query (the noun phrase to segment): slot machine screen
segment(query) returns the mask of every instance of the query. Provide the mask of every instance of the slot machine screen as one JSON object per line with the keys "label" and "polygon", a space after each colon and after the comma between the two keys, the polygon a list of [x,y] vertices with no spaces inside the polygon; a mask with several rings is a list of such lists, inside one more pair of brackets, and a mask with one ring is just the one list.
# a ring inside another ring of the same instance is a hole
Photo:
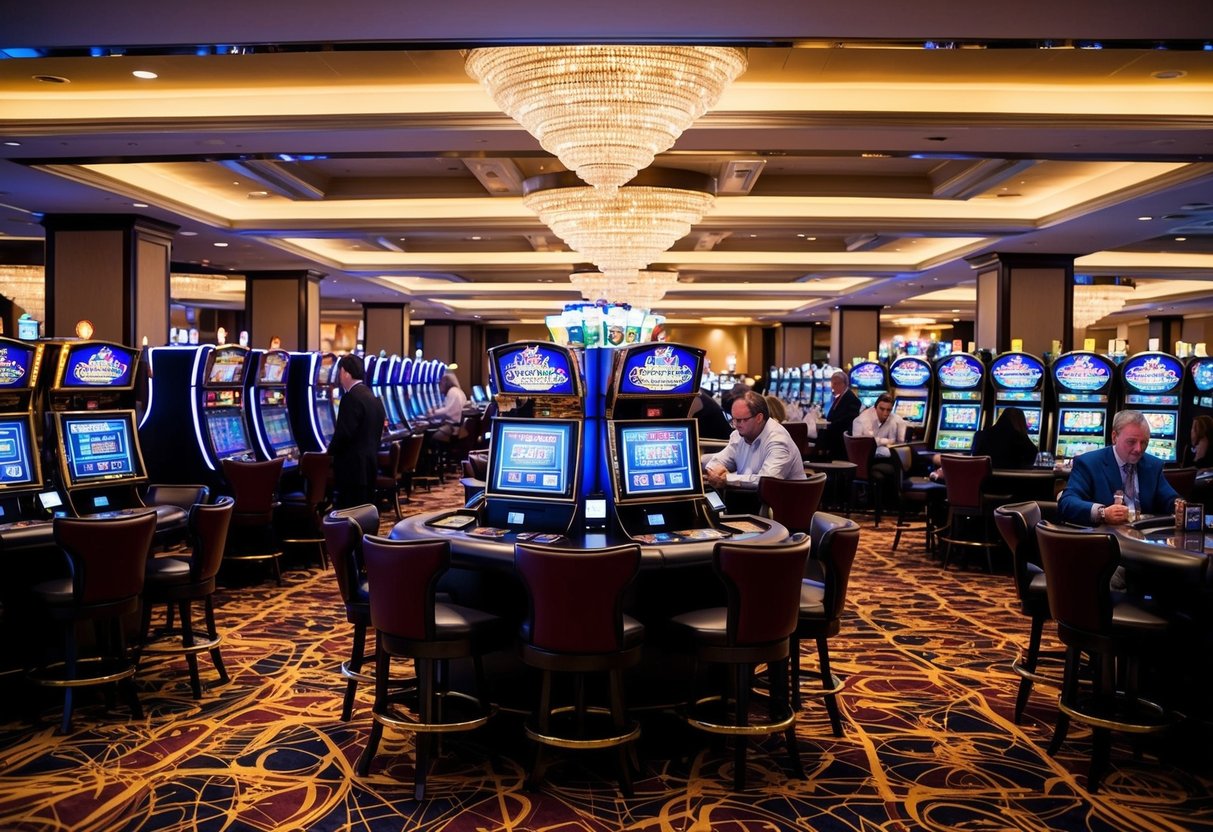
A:
{"label": "slot machine screen", "polygon": [[[1033,441],[1039,443],[1041,424],[1042,412],[1040,408],[1024,407],[1015,403],[1015,405],[1007,405],[1018,407],[1024,415],[1029,435],[1032,437]],[[994,420],[997,421],[1007,406],[1000,406],[995,409]]]}
{"label": "slot machine screen", "polygon": [[238,411],[217,412],[213,411],[205,414],[208,433],[216,456],[221,459],[248,451],[250,446],[242,414]]}
{"label": "slot machine screen", "polygon": [[698,458],[695,453],[697,438],[693,420],[672,421],[621,421],[613,423],[619,498],[639,500],[682,495],[701,495],[703,490]]}
{"label": "slot machine screen", "polygon": [[1177,458],[1178,432],[1178,414],[1173,411],[1142,411],[1150,427],[1150,440],[1146,452],[1166,462],[1174,462]]}
{"label": "slot machine screen", "polygon": [[927,404],[925,400],[898,399],[894,404],[894,412],[911,426],[920,427],[924,425],[926,417]]}
{"label": "slot machine screen", "polygon": [[489,470],[486,486],[486,496],[534,497],[569,501],[574,499],[580,446],[580,423],[572,420],[498,419],[493,422],[490,446]]}
{"label": "slot machine screen", "polygon": [[280,384],[284,382],[288,363],[288,357],[285,353],[269,352],[262,355],[258,383],[263,384]]}
{"label": "slot machine screen", "polygon": [[64,357],[62,387],[104,387],[124,389],[133,386],[133,370],[136,360],[135,352],[127,349],[106,344],[86,343],[71,346]]}
{"label": "slot machine screen", "polygon": [[1104,409],[1084,408],[1062,408],[1058,414],[1057,442],[1055,452],[1058,457],[1070,458],[1105,446],[1105,426],[1107,413]]}
{"label": "slot machine screen", "polygon": [[973,435],[980,426],[981,408],[977,403],[945,403],[941,405],[936,434],[936,450],[956,450],[967,451],[972,447]]}
{"label": "slot machine screen", "polygon": [[0,388],[13,388],[18,389],[30,387],[34,379],[33,371],[36,351],[35,346],[15,343],[4,340],[0,345]]}
{"label": "slot machine screen", "polygon": [[35,484],[38,480],[33,454],[29,421],[27,416],[10,416],[0,417],[0,492],[10,488]]}
{"label": "slot machine screen", "polygon": [[288,410],[275,408],[264,411],[262,417],[266,433],[266,437],[276,452],[282,449],[294,446],[295,442],[289,421]]}
{"label": "slot machine screen", "polygon": [[244,379],[244,372],[247,354],[244,350],[236,349],[216,349],[211,353],[206,374],[206,384],[213,385],[242,384]]}
{"label": "slot machine screen", "polygon": [[390,390],[386,390],[384,395],[380,396],[380,400],[384,405],[389,425],[392,430],[402,430],[404,427],[395,399]]}
{"label": "slot machine screen", "polygon": [[336,365],[336,358],[331,355],[326,355],[321,358],[317,372],[317,376],[316,383],[320,385],[327,385],[335,382],[334,373],[334,369]]}
{"label": "slot machine screen", "polygon": [[334,431],[334,423],[331,409],[321,404],[316,406],[315,411],[319,428],[326,443],[332,438]]}
{"label": "slot machine screen", "polygon": [[69,482],[73,486],[88,482],[139,478],[143,475],[134,446],[134,431],[133,413],[109,413],[104,415],[94,414],[61,414],[59,423],[64,463]]}

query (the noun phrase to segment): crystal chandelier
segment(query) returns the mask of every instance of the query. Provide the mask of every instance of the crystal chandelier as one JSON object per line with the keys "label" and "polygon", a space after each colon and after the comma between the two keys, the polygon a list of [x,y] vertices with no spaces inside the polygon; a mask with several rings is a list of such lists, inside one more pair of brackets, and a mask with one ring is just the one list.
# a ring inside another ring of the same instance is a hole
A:
{"label": "crystal chandelier", "polygon": [[469,75],[482,83],[499,107],[518,122],[566,166],[592,186],[611,189],[624,185],[653,161],[655,155],[670,148],[685,129],[717,102],[724,89],[747,68],[743,50],[725,47],[618,45],[565,45],[480,48],[467,52],[464,66]]}
{"label": "crystal chandelier", "polygon": [[655,260],[686,234],[714,204],[715,181],[710,177],[688,171],[650,169],[642,172],[629,184],[612,192],[603,192],[581,184],[571,174],[563,173],[534,177],[525,181],[523,201],[563,241],[598,267],[604,274],[635,282],[637,272]]}
{"label": "crystal chandelier", "polygon": [[1131,279],[1116,277],[1094,277],[1076,276],[1073,292],[1073,309],[1072,320],[1074,329],[1086,329],[1108,315],[1120,310],[1126,303],[1129,297],[1135,290],[1135,284]]}
{"label": "crystal chandelier", "polygon": [[622,275],[607,275],[597,271],[577,271],[569,275],[570,283],[581,292],[583,298],[590,301],[606,300],[611,303],[625,303],[635,308],[652,309],[678,281],[678,272],[643,270],[632,279]]}

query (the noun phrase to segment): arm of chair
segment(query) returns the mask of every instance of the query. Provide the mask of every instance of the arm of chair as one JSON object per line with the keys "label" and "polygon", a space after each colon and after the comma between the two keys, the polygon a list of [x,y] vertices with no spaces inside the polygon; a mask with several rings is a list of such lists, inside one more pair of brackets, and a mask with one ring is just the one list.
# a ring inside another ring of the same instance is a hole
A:
{"label": "arm of chair", "polygon": [[153,484],[148,486],[143,498],[146,505],[175,505],[187,511],[196,503],[207,503],[209,498],[209,489],[206,485],[188,484]]}

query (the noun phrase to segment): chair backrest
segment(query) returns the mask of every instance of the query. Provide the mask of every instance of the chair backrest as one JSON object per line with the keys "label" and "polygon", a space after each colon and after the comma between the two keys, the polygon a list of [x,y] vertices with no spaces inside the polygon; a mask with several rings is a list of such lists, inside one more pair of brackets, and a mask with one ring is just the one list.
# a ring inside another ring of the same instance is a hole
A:
{"label": "chair backrest", "polygon": [[110,604],[136,597],[142,592],[146,567],[156,530],[157,516],[153,509],[139,513],[109,518],[55,518],[53,526],[54,539],[67,555],[72,575],[74,601],[83,606],[96,606]]}
{"label": "chair backrest", "polygon": [[811,454],[811,449],[809,445],[808,426],[806,422],[801,421],[797,422],[784,422],[783,426],[787,431],[795,444],[802,458],[806,458]]}
{"label": "chair backrest", "polygon": [[362,541],[365,535],[378,534],[379,516],[376,506],[368,504],[358,506],[331,511],[325,516],[322,525],[327,554],[333,566],[342,600],[348,604],[356,600],[356,590],[365,571],[362,549]]}
{"label": "chair backrest", "polygon": [[189,513],[188,532],[193,551],[190,561],[192,583],[199,583],[211,580],[217,575],[221,565],[226,543],[228,531],[234,510],[234,500],[229,496],[222,496],[210,505],[199,503],[192,506]]}
{"label": "chair backrest", "polygon": [[889,446],[890,454],[890,459],[898,473],[899,482],[903,483],[912,476],[914,457],[913,445],[906,443],[897,443]]}
{"label": "chair backrest", "polygon": [[450,565],[450,545],[448,540],[398,540],[377,536],[366,536],[362,544],[370,592],[371,623],[376,630],[396,637],[420,641],[433,639],[435,635],[435,593],[438,581]]}
{"label": "chair backrest", "polygon": [[309,508],[315,508],[322,505],[326,501],[328,484],[332,463],[332,457],[329,453],[317,452],[306,452],[301,456],[300,467],[300,474],[304,478],[305,486],[304,493],[306,502]]}
{"label": "chair backrest", "polygon": [[1063,642],[1067,641],[1066,628],[1094,635],[1106,634],[1110,628],[1112,604],[1109,582],[1120,558],[1119,545],[1115,535],[1067,529],[1043,521],[1035,527],[1046,578],[1047,593],[1051,614],[1059,625],[1059,635]]}
{"label": "chair backrest", "polygon": [[742,646],[766,644],[789,638],[796,628],[799,614],[800,584],[810,548],[810,538],[806,535],[797,535],[791,542],[776,544],[754,544],[720,541],[714,547],[713,566],[725,585],[728,598],[727,641],[730,646]]}
{"label": "chair backrest", "polygon": [[850,576],[860,537],[860,527],[855,521],[835,515],[819,512],[814,517],[810,536],[811,542],[810,558],[824,565],[824,592],[823,605],[828,619],[839,619],[845,607]]}
{"label": "chair backrest", "polygon": [[1040,554],[1036,533],[1036,529],[1042,519],[1041,506],[1035,501],[1006,504],[998,507],[994,511],[995,523],[1012,556],[1013,572],[1018,596],[1022,602],[1026,600],[1028,588],[1032,578],[1031,565],[1040,564]]}
{"label": "chair backrest", "polygon": [[945,478],[948,504],[953,508],[967,508],[976,509],[982,507],[982,493],[983,487],[992,470],[990,456],[969,456],[953,454],[944,454],[940,459]]}
{"label": "chair backrest", "polygon": [[468,453],[464,460],[467,464],[467,469],[465,469],[465,475],[476,479],[483,480],[487,479],[487,474],[489,459],[488,451],[473,450]]}
{"label": "chair backrest", "polygon": [[419,463],[424,443],[425,437],[423,433],[417,433],[409,436],[402,440],[400,457],[397,471],[398,475],[411,474],[415,472]]}
{"label": "chair backrest", "polygon": [[222,460],[222,468],[224,476],[230,486],[235,502],[234,513],[242,515],[264,515],[271,519],[284,460],[280,457],[272,460],[255,462],[246,462],[229,459]]}
{"label": "chair backrest", "polygon": [[797,532],[808,533],[812,519],[820,503],[827,480],[827,475],[822,472],[817,472],[802,480],[786,480],[774,477],[760,477],[757,496],[769,510],[769,516],[793,533]]}
{"label": "chair backrest", "polygon": [[520,543],[515,545],[515,570],[521,577],[529,599],[527,618],[531,645],[550,652],[585,654],[606,653],[623,649],[622,609],[625,591],[639,570],[641,552],[638,545],[632,544],[596,550],[569,549]]}
{"label": "chair backrest", "polygon": [[387,450],[380,450],[377,456],[378,472],[378,476],[395,480],[399,467],[399,461],[401,454],[401,443],[398,439],[389,443]]}
{"label": "chair backrest", "polygon": [[207,502],[210,492],[208,486],[196,484],[154,484],[149,486],[144,496],[144,503],[148,505],[171,505],[179,507],[188,512],[194,504]]}
{"label": "chair backrest", "polygon": [[856,465],[855,478],[862,480],[870,479],[870,465],[875,453],[876,442],[874,437],[866,436],[853,436],[848,433],[843,433],[843,441],[848,461]]}
{"label": "chair backrest", "polygon": [[1189,499],[1195,489],[1197,471],[1196,467],[1184,467],[1180,468],[1166,468],[1163,472],[1165,478],[1178,494],[1185,499]]}

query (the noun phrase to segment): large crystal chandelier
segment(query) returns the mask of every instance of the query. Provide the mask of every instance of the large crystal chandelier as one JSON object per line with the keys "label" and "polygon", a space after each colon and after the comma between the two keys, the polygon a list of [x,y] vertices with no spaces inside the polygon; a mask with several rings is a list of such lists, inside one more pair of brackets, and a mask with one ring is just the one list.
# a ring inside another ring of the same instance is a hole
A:
{"label": "large crystal chandelier", "polygon": [[1120,310],[1126,303],[1129,297],[1135,290],[1135,284],[1131,279],[1118,277],[1098,277],[1076,276],[1073,294],[1073,311],[1072,320],[1074,329],[1086,329],[1108,315]]}
{"label": "large crystal chandelier", "polygon": [[669,149],[685,129],[714,105],[725,88],[747,68],[743,50],[724,47],[620,45],[508,46],[469,50],[465,65],[468,74],[483,84],[499,107],[520,123],[546,149],[589,184],[609,190],[623,185],[652,163],[655,155]]}
{"label": "large crystal chandelier", "polygon": [[686,234],[714,204],[715,181],[710,177],[688,171],[650,169],[640,173],[630,184],[611,192],[603,192],[581,184],[569,173],[560,173],[530,178],[524,182],[524,202],[563,241],[598,267],[603,273],[634,281],[638,272],[655,260]]}
{"label": "large crystal chandelier", "polygon": [[678,273],[672,271],[642,270],[632,278],[622,275],[608,275],[598,271],[577,271],[569,275],[570,283],[581,292],[583,298],[590,301],[606,300],[611,303],[626,303],[636,308],[652,309],[678,281]]}

